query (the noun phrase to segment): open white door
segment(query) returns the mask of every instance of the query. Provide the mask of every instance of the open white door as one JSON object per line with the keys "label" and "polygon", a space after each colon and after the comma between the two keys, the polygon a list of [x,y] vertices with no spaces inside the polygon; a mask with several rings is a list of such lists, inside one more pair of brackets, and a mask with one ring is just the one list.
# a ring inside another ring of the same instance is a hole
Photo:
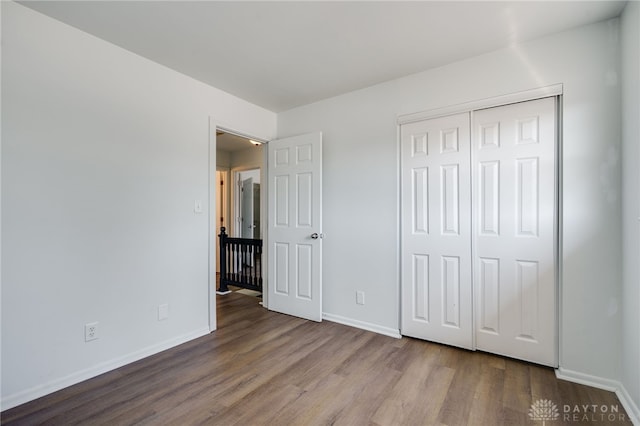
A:
{"label": "open white door", "polygon": [[322,192],[322,133],[313,133],[272,141],[268,145],[268,254],[268,309],[316,321],[322,320],[322,282],[321,278],[322,238],[321,198]]}

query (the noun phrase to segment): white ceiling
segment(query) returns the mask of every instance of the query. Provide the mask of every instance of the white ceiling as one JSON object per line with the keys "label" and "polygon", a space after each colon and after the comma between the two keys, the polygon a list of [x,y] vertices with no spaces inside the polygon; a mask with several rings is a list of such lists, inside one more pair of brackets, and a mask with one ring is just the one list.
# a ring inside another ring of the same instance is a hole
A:
{"label": "white ceiling", "polygon": [[470,2],[452,1],[292,2],[150,1],[27,1],[22,4],[220,89],[275,112],[281,111],[477,55],[556,32],[618,16],[624,7],[624,1],[512,1],[488,2],[475,0]]}
{"label": "white ceiling", "polygon": [[216,143],[216,147],[218,151],[234,152],[253,148],[257,147],[249,141],[251,140],[249,139],[229,133],[225,132],[217,132]]}

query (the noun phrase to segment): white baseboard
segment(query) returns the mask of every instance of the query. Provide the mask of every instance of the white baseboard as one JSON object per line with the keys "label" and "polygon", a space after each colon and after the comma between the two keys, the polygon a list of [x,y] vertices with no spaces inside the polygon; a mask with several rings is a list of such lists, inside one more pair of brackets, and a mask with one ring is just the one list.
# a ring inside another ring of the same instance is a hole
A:
{"label": "white baseboard", "polygon": [[389,328],[374,324],[357,320],[352,319],[333,314],[323,313],[322,317],[325,320],[338,323],[349,326],[373,332],[395,338],[400,338],[402,337],[398,329]]}
{"label": "white baseboard", "polygon": [[631,420],[635,426],[640,426],[640,411],[638,407],[630,396],[621,382],[570,370],[560,368],[555,370],[556,378],[601,389],[608,391],[615,392],[617,396]]}
{"label": "white baseboard", "polygon": [[634,426],[640,426],[640,410],[638,406],[633,400],[628,393],[625,387],[621,384],[620,388],[616,390],[616,394],[628,415],[629,415]]}
{"label": "white baseboard", "polygon": [[611,392],[615,392],[621,384],[616,381],[595,376],[570,370],[564,369],[561,367],[555,370],[556,376],[557,378],[568,381],[593,387]]}
{"label": "white baseboard", "polygon": [[71,374],[11,395],[3,396],[0,402],[0,410],[3,411],[33,400],[81,382],[158,353],[197,338],[201,337],[210,333],[209,328],[207,327],[176,337],[115,359],[104,362],[92,367]]}

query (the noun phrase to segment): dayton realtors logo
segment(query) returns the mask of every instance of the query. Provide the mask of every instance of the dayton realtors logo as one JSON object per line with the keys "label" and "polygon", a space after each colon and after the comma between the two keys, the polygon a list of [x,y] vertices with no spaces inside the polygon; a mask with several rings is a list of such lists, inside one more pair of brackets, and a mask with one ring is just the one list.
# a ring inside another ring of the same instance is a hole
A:
{"label": "dayton realtors logo", "polygon": [[546,421],[554,421],[558,419],[560,415],[557,406],[550,400],[537,400],[531,407],[529,410],[529,416],[532,420],[537,421],[542,421],[543,426],[545,426]]}
{"label": "dayton realtors logo", "polygon": [[579,404],[571,405],[565,404],[562,409],[563,413],[562,417],[564,421],[585,422],[610,422],[625,421],[629,420],[624,412],[621,413],[618,405]]}
{"label": "dayton realtors logo", "polygon": [[566,404],[562,405],[562,418],[558,406],[551,400],[541,399],[532,404],[528,414],[532,421],[541,421],[543,426],[546,426],[546,422],[558,420],[561,418],[563,422],[606,422],[627,421],[628,419],[624,412],[621,413],[618,405],[578,404]]}

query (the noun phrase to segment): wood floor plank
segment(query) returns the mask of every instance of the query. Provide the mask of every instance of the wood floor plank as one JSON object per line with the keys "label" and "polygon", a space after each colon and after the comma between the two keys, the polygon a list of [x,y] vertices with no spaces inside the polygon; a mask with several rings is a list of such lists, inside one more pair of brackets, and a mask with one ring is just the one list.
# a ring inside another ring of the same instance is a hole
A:
{"label": "wood floor plank", "polygon": [[375,407],[379,407],[386,398],[387,390],[395,385],[402,374],[396,370],[384,367],[374,373],[370,373],[370,381],[359,386],[359,392],[336,418],[335,424],[347,426],[372,423],[372,419]]}
{"label": "wood floor plank", "polygon": [[530,420],[528,416],[528,411],[532,403],[529,366],[531,364],[516,360],[506,360],[505,365],[505,375],[503,395],[503,406],[505,409],[505,422],[511,422],[514,424],[524,424]]}
{"label": "wood floor plank", "polygon": [[345,378],[332,373],[329,373],[320,377],[313,389],[306,391],[292,404],[275,414],[270,423],[273,425],[305,425],[305,422],[319,421],[319,415],[316,411],[321,410],[326,403],[327,398],[333,398],[345,385]]}
{"label": "wood floor plank", "polygon": [[419,341],[414,340],[404,349],[412,355],[402,371],[402,376],[390,391],[388,395],[374,414],[372,421],[379,425],[392,424],[396,422],[399,424],[405,424],[406,420],[410,413],[406,408],[420,404],[427,386],[427,379],[433,368],[435,368],[438,354],[431,352],[424,352],[422,346]]}
{"label": "wood floor plank", "polygon": [[438,424],[438,420],[439,412],[448,393],[456,371],[448,367],[438,365],[433,368],[426,381],[426,385],[423,392],[420,396],[417,403],[412,408],[407,416],[407,425],[427,425]]}
{"label": "wood floor plank", "polygon": [[[350,425],[407,426],[508,425],[533,424],[528,415],[531,404],[540,399],[552,400],[561,412],[568,405],[580,409],[579,416],[591,416],[589,424],[631,425],[623,408],[613,393],[559,380],[551,369],[490,354],[469,351],[410,338],[396,339],[330,322],[317,323],[268,311],[259,306],[257,298],[234,293],[217,299],[218,331],[2,413],[0,419],[2,425],[164,425],[294,425]],[[617,407],[615,421],[602,421],[602,411]],[[578,424],[572,419],[559,418],[553,425]]]}
{"label": "wood floor plank", "polygon": [[504,414],[503,407],[505,372],[503,369],[496,369],[487,363],[482,366],[481,375],[473,397],[469,414],[469,423],[473,423],[475,419],[482,419],[489,424],[504,424]]}
{"label": "wood floor plank", "polygon": [[472,361],[473,357],[471,352],[455,348],[447,347],[446,356],[442,356],[442,362],[450,368],[455,369],[455,373],[446,397],[442,404],[437,421],[443,424],[458,425],[465,425],[469,423],[471,408],[476,387],[482,378],[480,366]]}

